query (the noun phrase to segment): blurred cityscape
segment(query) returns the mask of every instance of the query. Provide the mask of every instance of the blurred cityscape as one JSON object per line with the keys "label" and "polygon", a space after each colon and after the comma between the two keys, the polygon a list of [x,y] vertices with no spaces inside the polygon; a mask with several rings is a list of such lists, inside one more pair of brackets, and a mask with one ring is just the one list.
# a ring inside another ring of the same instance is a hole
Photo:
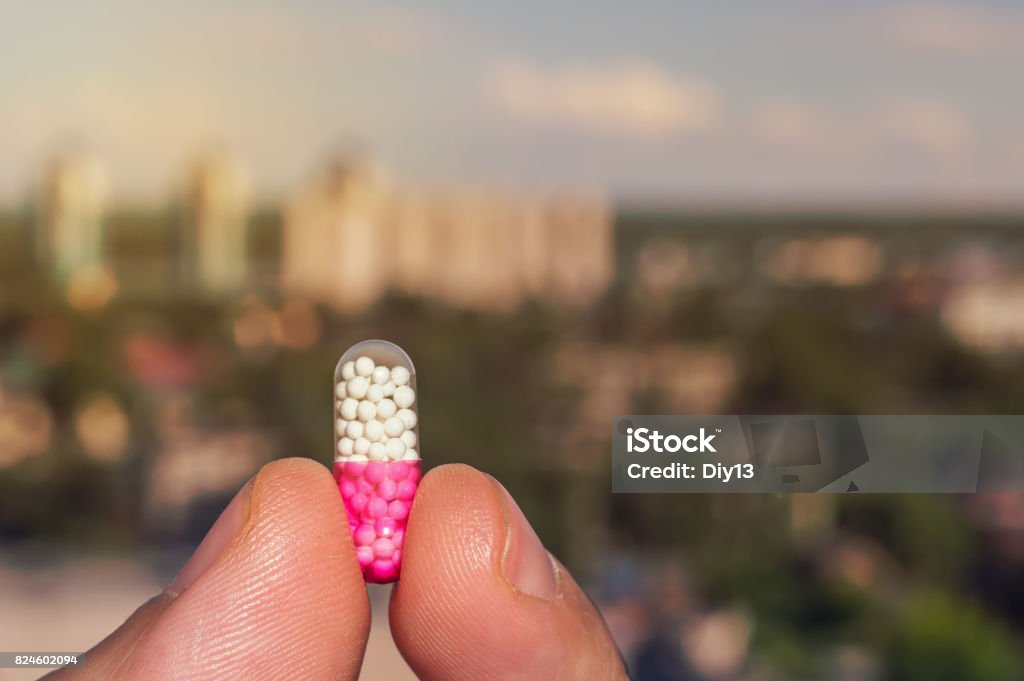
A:
{"label": "blurred cityscape", "polygon": [[3,584],[19,584],[11,573],[34,570],[33,556],[133,556],[161,578],[170,576],[237,488],[262,464],[282,455],[331,460],[331,379],[335,360],[353,341],[380,336],[402,344],[418,364],[425,463],[469,462],[505,481],[548,546],[587,584],[640,681],[825,679],[838,681],[949,680],[1007,681],[1024,677],[1024,503],[1016,496],[840,496],[738,497],[610,494],[609,425],[615,415],[634,413],[1015,413],[1024,401],[1024,216],[1004,213],[651,211],[618,206],[600,192],[527,192],[490,186],[427,187],[396,180],[357,152],[331,158],[283,202],[264,202],[251,191],[246,168],[224,151],[206,153],[183,172],[180,194],[164,208],[141,210],[119,202],[100,158],[78,150],[55,155],[30,200],[0,208],[0,541]]}

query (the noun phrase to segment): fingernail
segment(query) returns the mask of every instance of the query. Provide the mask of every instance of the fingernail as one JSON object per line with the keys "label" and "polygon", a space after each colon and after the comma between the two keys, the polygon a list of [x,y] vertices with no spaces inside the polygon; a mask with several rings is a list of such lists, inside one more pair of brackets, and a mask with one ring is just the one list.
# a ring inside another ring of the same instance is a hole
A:
{"label": "fingernail", "polygon": [[173,595],[179,595],[196,581],[223,553],[228,546],[236,539],[249,519],[253,483],[251,479],[234,497],[215,522],[201,543],[186,563],[166,591]]}
{"label": "fingernail", "polygon": [[498,489],[502,504],[506,527],[505,542],[502,557],[502,569],[504,576],[517,591],[546,600],[552,600],[557,594],[557,579],[554,566],[550,556],[518,505],[504,487],[497,480],[490,478]]}

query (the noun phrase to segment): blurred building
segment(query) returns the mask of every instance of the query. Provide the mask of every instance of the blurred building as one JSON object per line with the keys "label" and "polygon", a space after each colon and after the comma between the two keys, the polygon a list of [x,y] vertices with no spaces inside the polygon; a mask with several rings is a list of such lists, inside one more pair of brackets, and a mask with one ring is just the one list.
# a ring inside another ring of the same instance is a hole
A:
{"label": "blurred building", "polygon": [[728,348],[713,345],[683,346],[676,344],[649,344],[644,347],[610,347],[588,343],[565,344],[557,356],[556,365],[559,378],[580,390],[579,413],[573,428],[564,433],[566,452],[592,452],[590,457],[575,456],[558,463],[576,469],[594,468],[605,463],[603,455],[609,425],[615,417],[625,414],[642,413],[718,414],[735,386],[740,373],[738,359]]}
{"label": "blurred building", "polygon": [[201,410],[197,410],[188,393],[171,389],[160,395],[153,422],[155,438],[152,442],[153,453],[140,483],[145,490],[144,501],[146,520],[151,529],[162,531],[180,530],[193,512],[211,498],[217,502],[217,513],[223,506],[223,500],[230,497],[263,464],[269,461],[279,444],[272,429],[213,423]]}
{"label": "blurred building", "polygon": [[281,278],[285,287],[315,298],[329,300],[344,310],[355,310],[368,306],[382,293],[395,267],[397,245],[390,242],[381,219],[386,190],[384,181],[370,165],[354,161],[335,160],[286,206],[282,231]]}
{"label": "blurred building", "polygon": [[1024,280],[1018,277],[995,281],[970,283],[956,288],[943,303],[941,313],[942,321],[951,334],[963,345],[990,353],[1002,353],[1024,349]]}
{"label": "blurred building", "polygon": [[602,197],[578,195],[547,196],[503,193],[469,188],[433,191],[396,188],[365,162],[337,160],[318,176],[286,206],[283,226],[282,283],[287,289],[329,301],[347,312],[364,309],[389,289],[434,297],[456,305],[492,309],[508,309],[527,298],[542,297],[564,305],[578,306],[593,302],[611,281],[614,267],[611,209]]}
{"label": "blurred building", "polygon": [[847,214],[783,213],[739,214],[717,213],[668,214],[633,212],[620,215],[617,231],[619,277],[621,281],[646,296],[670,297],[683,290],[705,289],[758,290],[782,290],[809,286],[856,289],[902,278],[907,271],[942,270],[958,279],[988,278],[999,266],[1018,271],[1024,261],[1019,221],[999,215],[914,214]]}
{"label": "blurred building", "polygon": [[25,459],[42,454],[50,447],[54,428],[53,415],[50,406],[37,396],[31,395],[13,395],[5,393],[0,387],[0,469],[16,464]]}
{"label": "blurred building", "polygon": [[809,283],[839,286],[863,286],[875,280],[881,272],[883,260],[883,249],[879,243],[860,236],[842,235],[809,240],[805,239],[792,239],[773,245],[761,269],[779,283],[794,285]]}
{"label": "blurred building", "polygon": [[186,256],[181,260],[187,281],[195,283],[201,288],[211,292],[222,293],[236,291],[245,285],[247,272],[247,232],[249,211],[250,187],[247,175],[239,163],[230,157],[222,154],[211,154],[200,159],[194,166],[188,179],[185,200],[184,250]]}
{"label": "blurred building", "polygon": [[66,152],[55,157],[46,171],[40,193],[38,229],[37,236],[38,255],[43,263],[54,271],[59,279],[65,280],[82,271],[94,271],[102,268],[105,260],[105,219],[108,206],[109,188],[106,173],[97,159],[83,152]]}

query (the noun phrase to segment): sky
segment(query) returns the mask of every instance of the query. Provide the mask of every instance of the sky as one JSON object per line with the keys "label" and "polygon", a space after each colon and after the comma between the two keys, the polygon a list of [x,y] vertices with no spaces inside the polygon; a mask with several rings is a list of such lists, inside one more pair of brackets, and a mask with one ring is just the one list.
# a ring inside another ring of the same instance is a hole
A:
{"label": "sky", "polygon": [[1008,1],[934,2],[799,0],[715,2],[585,0],[494,2],[442,0],[402,4],[313,0],[269,1],[0,0],[0,203],[29,197],[46,161],[61,149],[87,149],[105,165],[116,197],[125,201],[166,201],[175,195],[190,162],[211,148],[232,153],[244,164],[261,196],[279,198],[297,190],[334,150],[358,147],[369,151],[389,174],[408,184],[605,189],[624,201],[655,203],[906,203],[1021,205],[1024,195],[1024,5]]}

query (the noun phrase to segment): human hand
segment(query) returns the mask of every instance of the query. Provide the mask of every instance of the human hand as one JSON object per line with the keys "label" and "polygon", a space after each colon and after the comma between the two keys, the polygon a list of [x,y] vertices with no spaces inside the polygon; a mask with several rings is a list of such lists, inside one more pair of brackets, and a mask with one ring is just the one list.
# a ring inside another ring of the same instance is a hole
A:
{"label": "human hand", "polygon": [[[308,459],[285,459],[268,464],[234,498],[172,584],[136,611],[122,626],[87,653],[84,666],[55,671],[51,680],[162,679],[324,679],[357,680],[370,627],[370,607],[337,486],[326,468]],[[549,556],[510,495],[495,480],[465,465],[446,465],[429,472],[421,482],[410,517],[401,577],[390,599],[390,623],[396,646],[422,681],[613,681],[627,678],[624,666],[599,614],[562,565]]]}

